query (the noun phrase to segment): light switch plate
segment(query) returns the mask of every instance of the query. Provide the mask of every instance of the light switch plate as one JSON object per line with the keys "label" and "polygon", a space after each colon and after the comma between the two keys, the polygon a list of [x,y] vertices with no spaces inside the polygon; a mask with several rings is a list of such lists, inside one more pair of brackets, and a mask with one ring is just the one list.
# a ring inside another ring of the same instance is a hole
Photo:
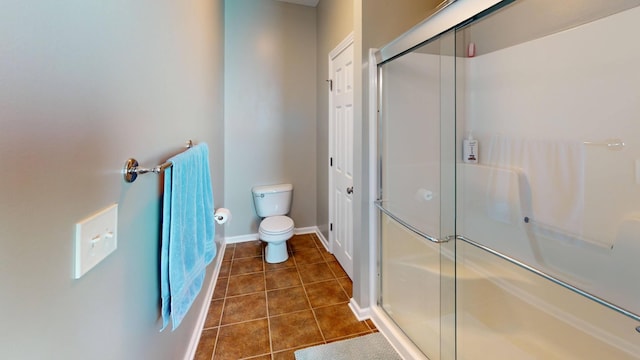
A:
{"label": "light switch plate", "polygon": [[75,279],[79,278],[95,266],[110,254],[117,249],[117,203],[106,208],[76,224],[75,255]]}

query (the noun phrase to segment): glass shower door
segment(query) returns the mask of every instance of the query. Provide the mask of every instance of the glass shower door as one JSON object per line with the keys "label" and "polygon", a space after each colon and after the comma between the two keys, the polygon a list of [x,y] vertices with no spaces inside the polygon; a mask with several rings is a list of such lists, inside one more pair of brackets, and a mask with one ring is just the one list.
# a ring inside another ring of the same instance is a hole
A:
{"label": "glass shower door", "polygon": [[380,126],[379,130],[380,184],[378,205],[380,217],[380,282],[379,305],[421,352],[431,359],[455,359],[455,297],[454,257],[455,176],[455,58],[454,53],[455,33],[449,32],[379,66],[380,94]]}
{"label": "glass shower door", "polygon": [[458,49],[473,49],[458,58],[456,73],[458,148],[462,148],[462,138],[471,131],[480,144],[477,164],[459,159],[457,175],[457,305],[457,359],[640,359],[640,283],[637,278],[637,260],[640,253],[640,149],[635,138],[640,134],[639,47],[635,45],[640,17],[640,1],[555,1],[523,0],[505,4],[501,9],[458,28],[456,36]]}

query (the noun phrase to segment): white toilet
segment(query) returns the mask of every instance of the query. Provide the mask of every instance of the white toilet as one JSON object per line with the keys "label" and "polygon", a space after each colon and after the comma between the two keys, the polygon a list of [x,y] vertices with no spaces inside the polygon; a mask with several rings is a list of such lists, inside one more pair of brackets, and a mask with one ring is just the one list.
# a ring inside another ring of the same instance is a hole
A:
{"label": "white toilet", "polygon": [[267,243],[265,258],[266,263],[278,263],[286,261],[288,257],[286,242],[293,236],[294,226],[293,220],[286,215],[290,210],[293,186],[290,184],[276,184],[278,185],[258,186],[252,188],[253,198],[256,211],[259,217],[263,218],[259,227],[259,238]]}

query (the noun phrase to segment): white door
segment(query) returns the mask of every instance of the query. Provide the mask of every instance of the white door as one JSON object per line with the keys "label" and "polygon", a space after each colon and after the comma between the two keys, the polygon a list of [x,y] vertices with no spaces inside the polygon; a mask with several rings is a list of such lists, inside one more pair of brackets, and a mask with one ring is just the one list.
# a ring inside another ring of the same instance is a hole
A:
{"label": "white door", "polygon": [[335,49],[330,53],[329,60],[330,89],[329,98],[329,154],[330,158],[329,185],[329,216],[330,228],[329,237],[330,249],[351,279],[353,274],[353,202],[353,172],[353,131],[354,127],[353,112],[354,97],[353,93],[354,81],[353,38],[351,34]]}

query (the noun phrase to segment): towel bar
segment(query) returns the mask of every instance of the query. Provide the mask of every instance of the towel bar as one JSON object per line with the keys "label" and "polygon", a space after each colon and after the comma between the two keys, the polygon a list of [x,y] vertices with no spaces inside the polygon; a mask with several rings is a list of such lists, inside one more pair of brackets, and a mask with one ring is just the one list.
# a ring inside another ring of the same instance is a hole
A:
{"label": "towel bar", "polygon": [[621,150],[624,148],[625,144],[622,139],[616,138],[612,138],[614,139],[608,139],[603,142],[593,142],[587,141],[583,142],[584,145],[599,146],[606,146],[608,150],[612,150],[617,151]]}
{"label": "towel bar", "polygon": [[[137,178],[138,174],[154,173],[158,174],[162,172],[173,165],[171,162],[166,162],[162,164],[156,166],[152,168],[140,168],[137,160],[133,158],[129,158],[126,162],[123,170],[124,180],[130,183],[134,182]],[[193,144],[192,140],[188,140],[186,144],[187,149],[192,148]]]}

